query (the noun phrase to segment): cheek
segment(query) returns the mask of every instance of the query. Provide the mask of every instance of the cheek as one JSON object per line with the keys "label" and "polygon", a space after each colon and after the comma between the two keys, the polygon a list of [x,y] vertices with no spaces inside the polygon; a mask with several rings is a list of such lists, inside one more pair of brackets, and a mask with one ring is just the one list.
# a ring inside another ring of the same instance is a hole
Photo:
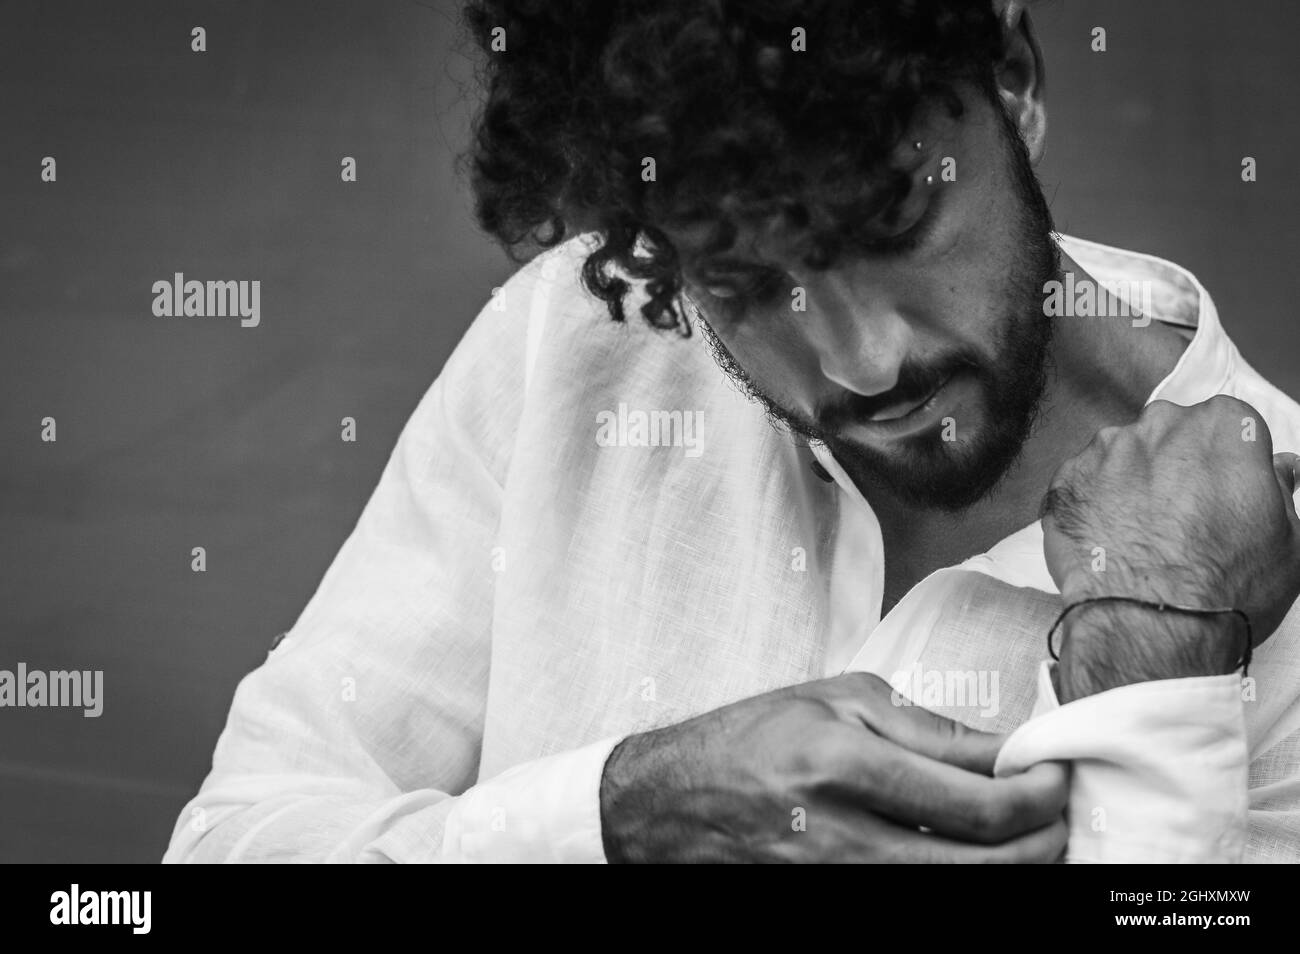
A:
{"label": "cheek", "polygon": [[1026,238],[1023,232],[1021,202],[1003,148],[990,130],[982,130],[962,146],[961,173],[957,181],[944,186],[951,189],[945,222],[930,253],[914,263],[925,274],[915,276],[919,286],[930,288],[926,311],[942,328],[942,335],[988,358],[995,354],[997,336],[1011,318],[1020,318],[1026,302],[1026,282],[1032,283],[1032,276],[1027,276],[1022,253]]}
{"label": "cheek", "polygon": [[718,335],[736,363],[754,386],[783,407],[806,413],[817,403],[823,379],[818,356],[803,338],[777,322],[754,320],[724,336]]}
{"label": "cheek", "polygon": [[981,201],[958,231],[940,262],[935,262],[933,275],[942,275],[941,281],[930,280],[934,297],[930,313],[942,324],[943,336],[987,360],[996,359],[998,338],[1012,319],[1019,320],[1028,299],[1025,284],[1028,279],[1016,250],[1019,237],[1007,208]]}

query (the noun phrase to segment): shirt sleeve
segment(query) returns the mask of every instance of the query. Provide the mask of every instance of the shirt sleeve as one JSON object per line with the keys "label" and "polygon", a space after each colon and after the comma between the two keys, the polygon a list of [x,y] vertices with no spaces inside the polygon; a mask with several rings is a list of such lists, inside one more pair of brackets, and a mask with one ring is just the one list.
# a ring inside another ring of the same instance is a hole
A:
{"label": "shirt sleeve", "polygon": [[1077,863],[1233,863],[1241,861],[1247,840],[1248,786],[1248,753],[1240,677],[1236,674],[1151,681],[1123,686],[1060,706],[1052,685],[1052,663],[1044,662],[1039,672],[1037,701],[1031,718],[1009,737],[997,759],[994,773],[999,777],[1020,772],[1041,761],[1067,761],[1073,764],[1068,810],[1069,838],[1066,861]]}
{"label": "shirt sleeve", "polygon": [[504,296],[522,307],[485,307],[411,416],[361,516],[294,626],[259,666],[239,683],[207,777],[176,822],[164,862],[396,862],[510,860],[604,861],[599,829],[599,780],[614,738],[517,766],[495,778],[478,781],[491,661],[495,550],[502,490],[522,406],[526,342],[518,317],[536,298],[538,267],[530,266],[507,283]]}
{"label": "shirt sleeve", "polygon": [[466,862],[557,863],[605,863],[599,811],[599,788],[605,762],[620,738],[611,738],[565,753],[521,764],[486,782],[478,784],[457,799],[446,819],[440,860]]}

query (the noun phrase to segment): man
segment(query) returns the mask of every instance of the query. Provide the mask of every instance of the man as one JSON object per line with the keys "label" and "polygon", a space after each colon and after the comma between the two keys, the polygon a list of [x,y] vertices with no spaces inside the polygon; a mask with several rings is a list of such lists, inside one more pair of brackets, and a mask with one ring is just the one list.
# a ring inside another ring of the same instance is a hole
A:
{"label": "man", "polygon": [[[1054,235],[1032,168],[1046,141],[1041,56],[1022,3],[593,3],[472,3],[467,13],[489,56],[489,92],[473,153],[480,221],[505,242],[577,235],[523,268],[479,316],[412,417],[362,518],[293,630],[240,686],[204,788],[179,819],[166,860],[1057,860],[1131,860],[1300,859],[1300,625],[1300,526],[1294,510],[1294,448],[1300,446],[1300,409],[1248,367],[1222,332],[1211,299],[1191,276],[1167,262]],[[1064,279],[1087,286],[1124,320],[1045,317],[1044,291]],[[1136,316],[1105,289],[1135,281],[1151,295]],[[1055,635],[1061,666],[1042,666],[1053,621],[1070,607]]]}

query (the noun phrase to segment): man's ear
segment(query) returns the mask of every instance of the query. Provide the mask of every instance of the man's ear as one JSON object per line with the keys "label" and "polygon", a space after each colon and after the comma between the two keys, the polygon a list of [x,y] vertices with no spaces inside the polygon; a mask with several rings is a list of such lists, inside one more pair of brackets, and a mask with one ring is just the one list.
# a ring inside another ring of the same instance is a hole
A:
{"label": "man's ear", "polygon": [[1001,26],[1003,37],[1003,57],[997,68],[996,82],[1000,99],[1020,131],[1031,160],[1036,165],[1045,151],[1047,121],[1044,97],[1045,74],[1041,48],[1032,27],[1028,11],[1029,0],[993,0],[994,11]]}

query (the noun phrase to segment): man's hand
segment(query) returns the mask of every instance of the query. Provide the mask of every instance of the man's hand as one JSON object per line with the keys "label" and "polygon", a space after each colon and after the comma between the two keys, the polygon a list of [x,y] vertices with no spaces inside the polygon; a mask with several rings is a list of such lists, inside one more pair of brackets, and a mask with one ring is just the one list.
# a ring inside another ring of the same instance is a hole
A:
{"label": "man's hand", "polygon": [[[1201,607],[1235,606],[1250,615],[1256,645],[1272,633],[1300,594],[1300,524],[1292,497],[1295,487],[1295,454],[1273,455],[1271,437],[1263,418],[1247,403],[1222,395],[1188,408],[1157,400],[1129,427],[1103,429],[1083,452],[1060,467],[1044,502],[1044,547],[1048,568],[1066,604],[1097,596],[1128,596]],[[1064,701],[1131,682],[1231,672],[1245,647],[1244,628],[1235,616],[1198,617],[1106,602],[1074,611],[1064,624],[1058,687]]]}
{"label": "man's hand", "polygon": [[876,675],[853,673],[770,692],[718,709],[677,725],[627,738],[614,750],[606,764],[600,792],[602,834],[609,861],[698,861],[1053,862],[1063,853],[1067,835],[1062,816],[1068,789],[1065,768],[1046,762],[1017,777],[990,778],[1002,736],[978,732],[914,706],[895,706],[891,687]]}

